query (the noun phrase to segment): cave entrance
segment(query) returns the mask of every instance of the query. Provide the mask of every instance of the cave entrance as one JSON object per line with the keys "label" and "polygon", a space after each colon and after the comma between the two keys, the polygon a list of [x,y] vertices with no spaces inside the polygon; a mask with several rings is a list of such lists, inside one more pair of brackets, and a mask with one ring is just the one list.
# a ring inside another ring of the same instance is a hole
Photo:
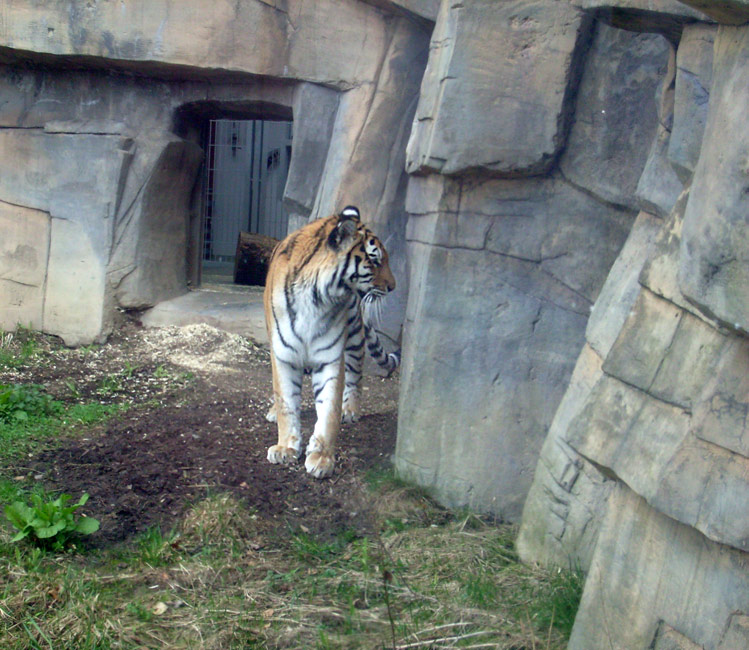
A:
{"label": "cave entrance", "polygon": [[[287,234],[288,215],[283,206],[283,196],[292,152],[292,122],[287,120],[243,119],[209,119],[206,126],[204,140],[205,160],[203,186],[204,190],[202,225],[201,285],[262,284],[256,273],[246,268],[248,235],[258,235],[281,239]],[[263,244],[268,244],[264,238],[252,238]],[[240,253],[240,234],[244,248]]]}

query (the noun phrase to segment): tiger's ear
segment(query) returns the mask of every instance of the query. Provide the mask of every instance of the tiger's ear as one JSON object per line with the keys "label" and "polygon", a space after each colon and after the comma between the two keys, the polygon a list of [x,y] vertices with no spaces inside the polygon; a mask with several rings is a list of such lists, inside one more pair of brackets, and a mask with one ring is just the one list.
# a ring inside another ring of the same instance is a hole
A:
{"label": "tiger's ear", "polygon": [[339,219],[344,217],[352,219],[356,221],[360,221],[360,214],[359,210],[356,206],[350,205],[344,208],[339,214]]}
{"label": "tiger's ear", "polygon": [[335,226],[328,236],[328,245],[334,250],[339,250],[344,242],[352,238],[357,231],[360,224],[358,209],[353,206],[347,206],[338,216],[338,220]]}

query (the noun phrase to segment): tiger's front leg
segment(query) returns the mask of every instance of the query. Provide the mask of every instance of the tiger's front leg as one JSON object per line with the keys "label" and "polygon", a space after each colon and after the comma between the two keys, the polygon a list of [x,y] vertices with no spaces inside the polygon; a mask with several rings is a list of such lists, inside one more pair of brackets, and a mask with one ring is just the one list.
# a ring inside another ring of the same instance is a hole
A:
{"label": "tiger's front leg", "polygon": [[278,443],[268,448],[267,459],[272,463],[289,463],[299,459],[302,443],[300,417],[302,379],[303,375],[302,370],[276,359],[275,355],[271,350],[271,360],[273,379],[274,405],[278,432]]}
{"label": "tiger's front leg", "polygon": [[345,378],[342,407],[342,421],[346,423],[356,422],[359,417],[359,403],[364,355],[364,347],[365,341],[361,314],[358,301],[354,301],[349,309],[349,324],[347,340],[344,352]]}
{"label": "tiger's front leg", "polygon": [[305,465],[306,470],[316,478],[323,478],[330,475],[333,471],[335,460],[335,445],[340,426],[344,377],[344,365],[343,350],[339,359],[330,363],[319,366],[312,371],[312,380],[317,418],[313,434],[307,446]]}

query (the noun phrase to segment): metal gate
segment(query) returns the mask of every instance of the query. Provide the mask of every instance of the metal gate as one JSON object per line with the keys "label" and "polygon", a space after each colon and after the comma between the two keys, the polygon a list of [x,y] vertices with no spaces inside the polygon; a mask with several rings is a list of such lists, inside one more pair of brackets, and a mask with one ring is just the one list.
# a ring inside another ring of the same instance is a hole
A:
{"label": "metal gate", "polygon": [[204,260],[230,262],[234,260],[239,231],[248,231],[282,238],[287,234],[288,220],[282,201],[290,161],[292,133],[291,122],[256,120],[210,120],[207,146],[204,212]]}

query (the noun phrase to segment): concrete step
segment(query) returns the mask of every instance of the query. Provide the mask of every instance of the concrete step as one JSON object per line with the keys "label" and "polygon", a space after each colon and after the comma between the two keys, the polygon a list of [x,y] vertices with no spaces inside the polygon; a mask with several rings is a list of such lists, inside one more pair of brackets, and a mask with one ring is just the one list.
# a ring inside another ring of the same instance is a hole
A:
{"label": "concrete step", "polygon": [[267,345],[268,341],[265,323],[262,299],[263,287],[240,287],[231,290],[223,289],[202,288],[159,303],[144,313],[141,320],[146,327],[182,326],[190,324],[204,323],[225,331],[248,337],[260,344]]}

